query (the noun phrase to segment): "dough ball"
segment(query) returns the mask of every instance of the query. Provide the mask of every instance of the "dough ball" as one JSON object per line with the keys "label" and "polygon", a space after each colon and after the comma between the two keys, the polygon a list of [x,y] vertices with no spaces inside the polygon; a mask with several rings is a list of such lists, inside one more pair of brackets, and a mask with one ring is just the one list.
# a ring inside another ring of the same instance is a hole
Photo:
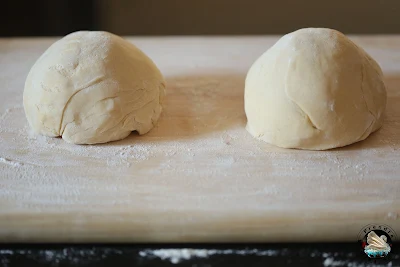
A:
{"label": "dough ball", "polygon": [[125,138],[133,131],[144,134],[154,127],[161,113],[161,105],[164,95],[165,86],[163,76],[152,61],[145,54],[132,44],[117,36],[106,32],[99,32],[79,31],[66,36],[49,47],[34,65],[30,71],[26,80],[23,98],[25,111],[29,124],[36,133],[52,137],[62,136],[65,141],[77,144],[91,144],[108,142]]}
{"label": "dough ball", "polygon": [[247,74],[245,86],[245,111],[248,119],[247,130],[255,137],[280,147],[316,150],[321,150],[345,146],[365,139],[382,125],[383,115],[386,105],[386,91],[382,72],[378,64],[363,50],[338,31],[327,29],[309,28],[299,30],[284,36],[272,47],[263,54],[252,66]]}

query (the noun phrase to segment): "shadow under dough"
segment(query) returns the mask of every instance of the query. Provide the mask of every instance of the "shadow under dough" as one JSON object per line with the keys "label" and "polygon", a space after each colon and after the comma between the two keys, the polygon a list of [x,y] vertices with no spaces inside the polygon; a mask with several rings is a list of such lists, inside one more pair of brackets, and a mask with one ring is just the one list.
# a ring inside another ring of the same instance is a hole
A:
{"label": "shadow under dough", "polygon": [[[167,85],[162,114],[155,128],[145,135],[140,136],[135,132],[123,140],[109,143],[107,145],[125,145],[134,144],[137,139],[171,140],[184,137],[188,138],[213,132],[224,131],[239,125],[244,128],[246,123],[246,118],[244,110],[244,74],[206,74],[202,75],[193,75],[166,77]],[[387,104],[383,126],[364,140],[347,146],[330,150],[331,151],[352,151],[362,149],[382,148],[387,147],[391,149],[400,149],[400,73],[385,76],[385,82],[387,89]]]}
{"label": "shadow under dough", "polygon": [[144,135],[139,137],[136,131],[123,140],[109,143],[113,145],[120,145],[133,144],[137,138],[148,138],[164,140],[171,140],[184,137],[190,137],[202,135],[213,132],[224,131],[238,125],[245,127],[246,119],[244,109],[244,86],[245,74],[226,74],[222,75],[214,74],[205,74],[203,75],[194,75],[166,77],[166,94],[163,104],[163,110],[159,119],[156,125],[151,131]]}

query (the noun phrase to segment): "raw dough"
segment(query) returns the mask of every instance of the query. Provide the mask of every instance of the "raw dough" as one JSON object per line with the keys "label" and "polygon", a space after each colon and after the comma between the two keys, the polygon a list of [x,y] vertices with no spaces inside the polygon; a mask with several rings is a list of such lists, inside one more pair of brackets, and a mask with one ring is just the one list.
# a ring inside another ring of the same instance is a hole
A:
{"label": "raw dough", "polygon": [[145,54],[132,44],[117,36],[106,32],[98,32],[80,31],[68,35],[55,43],[39,58],[30,71],[25,84],[24,97],[24,105],[26,116],[31,127],[36,133],[53,137],[61,136],[67,142],[78,144],[86,144],[103,143],[123,139],[135,130],[140,134],[145,134],[154,126],[160,116],[165,87],[163,76],[152,61]]}
{"label": "raw dough", "polygon": [[263,54],[252,66],[247,74],[245,86],[245,111],[248,119],[247,130],[254,136],[269,143],[286,148],[321,150],[345,146],[365,139],[382,125],[383,115],[386,105],[386,91],[382,72],[378,64],[362,49],[356,45],[341,33],[335,30],[319,28],[308,28],[299,30],[284,36],[272,47]]}

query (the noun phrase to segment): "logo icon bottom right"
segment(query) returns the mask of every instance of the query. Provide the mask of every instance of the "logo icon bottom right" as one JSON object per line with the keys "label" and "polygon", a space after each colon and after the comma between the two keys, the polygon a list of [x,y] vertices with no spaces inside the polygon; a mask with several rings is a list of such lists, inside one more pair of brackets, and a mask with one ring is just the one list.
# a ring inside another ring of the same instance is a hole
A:
{"label": "logo icon bottom right", "polygon": [[359,240],[360,240],[365,254],[370,258],[377,259],[387,257],[391,250],[393,242],[396,238],[396,234],[393,229],[386,225],[378,224],[371,224],[366,226],[360,231],[359,236]]}

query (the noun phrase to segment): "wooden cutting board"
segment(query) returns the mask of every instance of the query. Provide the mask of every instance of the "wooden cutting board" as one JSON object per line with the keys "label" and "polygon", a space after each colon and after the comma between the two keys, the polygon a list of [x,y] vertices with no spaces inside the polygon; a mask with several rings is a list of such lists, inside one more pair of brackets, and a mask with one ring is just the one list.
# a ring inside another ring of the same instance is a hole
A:
{"label": "wooden cutting board", "polygon": [[58,138],[48,138],[34,135],[29,131],[22,104],[22,94],[27,73],[35,61],[55,39],[0,39],[0,241],[18,241],[82,242],[113,241],[153,242],[300,241],[357,241],[359,231],[367,224],[384,223],[400,233],[400,36],[352,36],[353,40],[364,48],[380,63],[386,76],[388,95],[386,118],[383,128],[364,141],[343,148],[326,151],[308,151],[281,149],[254,139],[244,129],[246,121],[243,106],[244,78],[251,63],[276,41],[277,37],[185,37],[129,38],[155,61],[167,79],[167,95],[163,113],[157,127],[144,137],[133,134],[125,140],[101,145],[71,145]]}

